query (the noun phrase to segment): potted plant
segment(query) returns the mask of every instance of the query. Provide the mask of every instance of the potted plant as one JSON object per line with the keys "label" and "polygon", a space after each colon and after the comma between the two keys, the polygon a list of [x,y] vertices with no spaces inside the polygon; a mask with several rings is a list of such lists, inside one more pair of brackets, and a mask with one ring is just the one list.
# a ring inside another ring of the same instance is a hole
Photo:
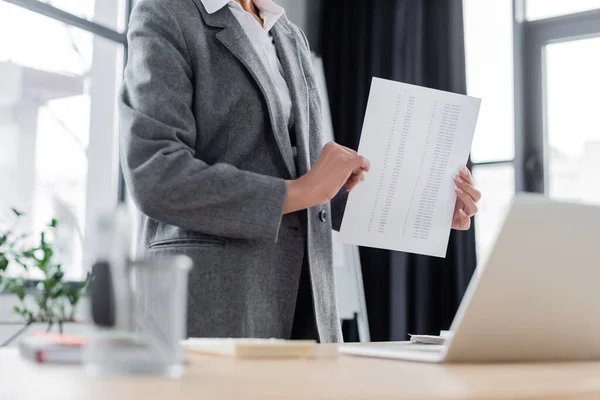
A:
{"label": "potted plant", "polygon": [[[15,229],[24,214],[13,208],[11,218],[5,223],[0,222],[0,292],[12,294],[18,298],[19,304],[13,308],[13,312],[22,318],[26,328],[34,323],[46,323],[48,332],[57,323],[61,334],[64,322],[74,322],[78,304],[89,282],[89,273],[85,281],[75,283],[66,281],[62,267],[56,260],[56,253],[53,243],[58,225],[58,221],[54,218],[39,235],[26,234],[18,233]],[[41,276],[38,282],[33,284],[27,279],[28,275]],[[8,276],[6,272],[9,266],[21,270]]]}

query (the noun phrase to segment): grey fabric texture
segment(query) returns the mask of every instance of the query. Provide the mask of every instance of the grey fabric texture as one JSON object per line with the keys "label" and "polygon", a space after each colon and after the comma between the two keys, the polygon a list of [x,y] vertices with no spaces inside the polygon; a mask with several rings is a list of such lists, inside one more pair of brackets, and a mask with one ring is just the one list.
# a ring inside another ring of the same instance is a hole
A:
{"label": "grey fabric texture", "polygon": [[322,149],[322,107],[314,76],[308,43],[302,31],[283,17],[271,30],[292,96],[297,154],[294,159],[289,131],[269,75],[238,22],[227,7],[208,15],[200,0],[139,0],[132,14],[129,32],[128,63],[120,96],[121,140],[121,158],[125,179],[133,199],[142,214],[137,256],[154,258],[186,253],[195,263],[190,274],[187,315],[189,337],[290,337],[298,285],[304,254],[308,255],[317,324],[321,342],[338,342],[342,340],[336,301],[331,238],[331,208],[329,203],[300,212],[281,216],[286,192],[285,181],[307,173]]}

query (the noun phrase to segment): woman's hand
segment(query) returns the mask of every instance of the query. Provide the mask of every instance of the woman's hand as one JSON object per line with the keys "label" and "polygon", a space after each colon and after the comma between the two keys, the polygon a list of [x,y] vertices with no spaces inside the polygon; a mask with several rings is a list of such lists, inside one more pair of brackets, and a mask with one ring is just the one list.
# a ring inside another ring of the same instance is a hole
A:
{"label": "woman's hand", "polygon": [[284,213],[288,213],[325,203],[330,200],[344,187],[350,192],[363,178],[364,173],[370,169],[370,162],[353,150],[330,141],[325,145],[311,170],[305,175],[295,180],[286,182],[287,188],[287,193],[284,205]]}
{"label": "woman's hand", "polygon": [[468,230],[471,225],[471,217],[478,212],[478,208],[477,204],[480,200],[482,196],[479,190],[476,189],[473,185],[473,180],[470,172],[466,167],[461,169],[458,175],[454,178],[455,186],[456,186],[455,190],[457,197],[452,223],[452,228],[458,230]]}

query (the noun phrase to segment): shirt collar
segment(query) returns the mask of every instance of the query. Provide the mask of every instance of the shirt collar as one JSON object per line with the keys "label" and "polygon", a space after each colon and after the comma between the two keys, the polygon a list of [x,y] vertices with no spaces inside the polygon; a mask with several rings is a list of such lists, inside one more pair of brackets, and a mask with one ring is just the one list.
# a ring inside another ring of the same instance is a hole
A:
{"label": "shirt collar", "polygon": [[[259,9],[260,15],[264,22],[264,28],[267,32],[270,31],[275,24],[282,16],[285,17],[285,12],[283,8],[275,3],[271,0],[254,0],[255,6]],[[241,9],[241,5],[234,1],[230,0],[200,0],[209,14],[213,14],[232,2],[231,6]]]}
{"label": "shirt collar", "polygon": [[201,0],[202,3],[208,14],[212,14],[216,12],[221,9],[228,4],[230,0]]}

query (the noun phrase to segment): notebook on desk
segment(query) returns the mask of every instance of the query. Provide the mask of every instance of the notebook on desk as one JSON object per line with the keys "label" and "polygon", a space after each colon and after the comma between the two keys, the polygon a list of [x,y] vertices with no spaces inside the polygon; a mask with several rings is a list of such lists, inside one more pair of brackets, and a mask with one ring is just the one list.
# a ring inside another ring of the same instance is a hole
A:
{"label": "notebook on desk", "polygon": [[182,341],[182,346],[192,353],[222,356],[228,357],[245,359],[268,358],[296,358],[324,356],[335,356],[337,353],[337,348],[332,347],[318,346],[315,340],[291,340],[269,339],[251,339],[191,338],[186,340]]}
{"label": "notebook on desk", "polygon": [[29,337],[22,339],[19,343],[19,351],[22,357],[31,361],[38,363],[65,364],[77,364],[82,362],[83,347],[86,343],[86,339],[82,337],[49,333],[43,333],[39,332]]}

